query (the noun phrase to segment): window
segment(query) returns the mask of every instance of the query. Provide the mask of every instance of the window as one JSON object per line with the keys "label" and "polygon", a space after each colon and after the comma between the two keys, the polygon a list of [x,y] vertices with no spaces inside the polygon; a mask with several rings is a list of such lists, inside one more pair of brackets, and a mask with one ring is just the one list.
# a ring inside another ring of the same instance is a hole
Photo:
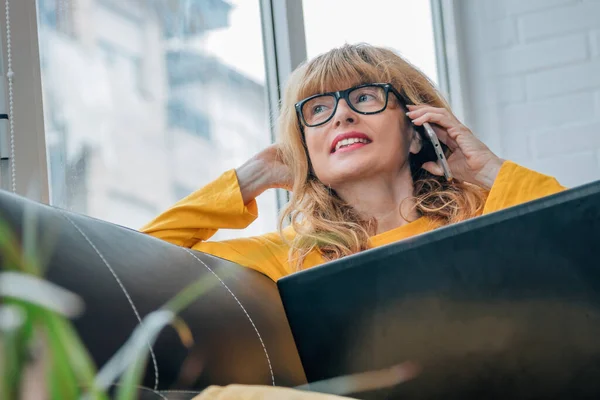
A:
{"label": "window", "polygon": [[124,193],[113,191],[108,195],[108,202],[107,213],[103,216],[106,221],[126,226],[142,226],[150,220],[160,212],[153,203],[149,203],[144,199],[138,198],[133,194],[126,192]]}
{"label": "window", "polygon": [[46,26],[52,27],[56,32],[60,32],[69,36],[74,36],[73,13],[73,9],[71,1],[57,0],[37,0],[38,8],[39,22]]}
{"label": "window", "polygon": [[114,75],[113,79],[119,80],[137,90],[141,95],[145,94],[144,88],[142,64],[141,59],[141,55],[131,53],[124,49],[121,49],[116,45],[104,40],[99,40],[97,44],[99,53],[103,61],[110,73]]}
{"label": "window", "polygon": [[182,36],[188,36],[202,34],[217,29],[229,27],[229,17],[232,7],[230,3],[220,0],[206,0],[204,1],[180,1],[172,2],[162,1],[154,2],[154,6],[162,17],[163,25],[163,35],[168,38],[172,38]]}
{"label": "window", "polygon": [[184,198],[194,191],[195,188],[191,187],[188,187],[177,182],[174,182],[173,186],[173,190],[176,198],[178,199],[176,200],[180,200]]}
{"label": "window", "polygon": [[366,3],[362,1],[334,0],[303,0],[304,19],[306,36],[307,56],[311,58],[334,47],[348,43],[352,44],[362,42],[391,48],[397,51],[420,69],[434,82],[438,82],[432,14],[430,1],[398,0],[370,0]]}
{"label": "window", "polygon": [[168,109],[168,124],[170,128],[179,128],[187,133],[210,140],[211,136],[210,131],[210,122],[207,116],[190,108],[186,102],[174,100],[169,102]]}
{"label": "window", "polygon": [[[38,0],[39,39],[51,204],[134,228],[168,207],[184,195],[206,184],[228,169],[235,168],[271,142],[267,98],[259,0],[161,1],[150,0],[128,1],[100,0]],[[275,229],[277,208],[275,193],[270,191],[259,197],[260,217],[243,235],[263,233]],[[66,37],[58,28],[57,18],[64,8],[78,11],[69,14],[70,21],[77,29],[77,35]],[[226,231],[216,234],[217,240],[239,236],[243,232]]]}

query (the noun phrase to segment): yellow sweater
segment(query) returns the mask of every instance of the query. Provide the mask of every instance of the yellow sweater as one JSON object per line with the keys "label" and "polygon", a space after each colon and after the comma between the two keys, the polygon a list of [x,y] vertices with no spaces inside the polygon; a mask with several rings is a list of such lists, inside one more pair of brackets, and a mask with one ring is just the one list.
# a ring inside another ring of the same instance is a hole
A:
{"label": "yellow sweater", "polygon": [[[254,269],[276,280],[293,272],[287,262],[288,248],[281,240],[277,232],[254,237],[216,242],[207,241],[219,229],[243,229],[256,219],[258,215],[256,201],[251,201],[248,205],[244,205],[234,169],[226,172],[214,181],[183,199],[145,226],[141,231],[174,244],[191,248],[223,258]],[[489,194],[483,212],[486,214],[559,192],[565,189],[554,178],[535,172],[507,160],[503,165]],[[333,400],[341,397],[295,391],[290,389],[261,386],[232,385],[225,387],[210,387],[193,400],[207,400],[296,399]],[[430,231],[434,226],[425,218],[421,218],[413,222],[392,230],[373,236],[370,241],[372,247],[377,247]],[[323,259],[315,252],[307,258],[303,268],[308,268],[323,263]],[[283,233],[291,237],[295,234],[290,227]]]}
{"label": "yellow sweater", "polygon": [[[274,281],[293,272],[287,260],[289,247],[282,241],[277,231],[259,236],[221,241],[208,241],[218,229],[244,229],[258,217],[256,200],[244,205],[235,170],[229,170],[212,182],[183,199],[142,228],[141,231],[174,244],[186,247],[217,256],[256,270],[268,276]],[[486,214],[565,190],[554,178],[535,172],[507,160],[503,165],[490,192],[483,211]],[[423,216],[411,223],[371,237],[371,247],[377,247],[430,231],[435,227]],[[322,257],[316,251],[308,255],[302,268],[308,268],[324,263]],[[285,237],[293,237],[294,231],[289,227],[284,230]]]}

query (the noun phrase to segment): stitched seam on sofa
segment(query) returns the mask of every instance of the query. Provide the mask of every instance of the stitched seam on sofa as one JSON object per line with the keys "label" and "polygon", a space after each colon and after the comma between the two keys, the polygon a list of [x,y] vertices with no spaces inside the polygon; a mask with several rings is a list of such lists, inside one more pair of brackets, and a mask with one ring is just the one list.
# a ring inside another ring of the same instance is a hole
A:
{"label": "stitched seam on sofa", "polygon": [[[142,321],[138,311],[133,302],[129,294],[116,273],[99,250],[83,230],[65,213],[61,210],[59,210],[64,217],[69,221],[84,238],[100,258],[116,280],[119,286],[125,295],[140,325],[142,324]],[[156,358],[150,343],[147,342],[152,361],[155,374],[154,390],[158,390],[159,374]]]}
{"label": "stitched seam on sofa", "polygon": [[204,265],[219,281],[226,289],[230,293],[234,299],[238,304],[250,322],[256,333],[259,339],[265,354],[271,376],[272,381],[272,385],[275,386],[275,382],[274,375],[270,359],[266,347],[262,338],[255,324],[245,308],[241,303],[237,297],[224,282],[210,267],[194,254],[190,249],[183,248],[198,261]]}

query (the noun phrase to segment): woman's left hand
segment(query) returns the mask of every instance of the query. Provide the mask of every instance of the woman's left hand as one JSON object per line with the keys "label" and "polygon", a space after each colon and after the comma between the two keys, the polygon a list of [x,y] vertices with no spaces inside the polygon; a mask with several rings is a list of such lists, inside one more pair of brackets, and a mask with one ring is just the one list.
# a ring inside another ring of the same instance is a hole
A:
{"label": "woman's left hand", "polygon": [[[447,145],[452,152],[447,158],[448,163],[452,173],[456,179],[474,184],[489,190],[492,186],[504,161],[497,156],[448,110],[444,108],[438,108],[427,105],[408,105],[409,111],[407,115],[415,125],[421,126],[424,122],[429,122],[436,133],[440,141]],[[423,165],[424,169],[435,175],[444,175],[441,166],[434,162],[428,162]]]}

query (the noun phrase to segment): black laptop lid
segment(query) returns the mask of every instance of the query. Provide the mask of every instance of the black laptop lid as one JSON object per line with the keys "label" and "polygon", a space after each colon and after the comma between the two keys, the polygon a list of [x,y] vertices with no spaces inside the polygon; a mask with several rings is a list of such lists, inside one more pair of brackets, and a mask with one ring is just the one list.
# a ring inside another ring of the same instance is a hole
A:
{"label": "black laptop lid", "polygon": [[507,399],[600,398],[600,192],[600,181],[542,199],[342,259],[283,278],[277,282],[309,382],[360,372],[376,370],[410,360],[423,367],[419,378],[395,387],[353,395],[364,399]]}

